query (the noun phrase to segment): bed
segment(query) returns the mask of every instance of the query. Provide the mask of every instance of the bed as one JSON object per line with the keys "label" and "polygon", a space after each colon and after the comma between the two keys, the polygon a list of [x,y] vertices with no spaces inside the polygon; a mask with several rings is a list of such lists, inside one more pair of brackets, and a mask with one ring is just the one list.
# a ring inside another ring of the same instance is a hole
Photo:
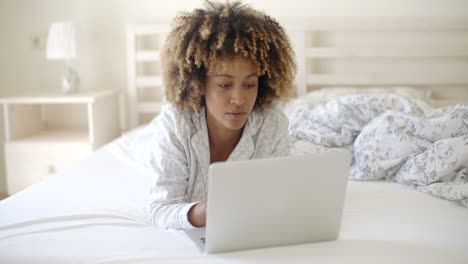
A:
{"label": "bed", "polygon": [[[468,208],[460,202],[441,198],[415,189],[414,185],[382,179],[355,179],[348,182],[341,232],[338,241],[253,250],[214,255],[204,255],[178,230],[157,230],[150,225],[146,211],[148,190],[152,177],[132,154],[131,147],[144,121],[159,110],[160,78],[155,74],[139,77],[136,62],[158,61],[158,52],[138,51],[138,46],[130,40],[137,34],[164,34],[167,25],[131,25],[129,29],[129,66],[128,105],[125,117],[128,132],[75,165],[0,202],[0,263],[314,263],[468,263]],[[440,109],[449,109],[456,104],[465,106],[468,101],[468,79],[463,72],[467,70],[468,38],[462,38],[459,33],[468,31],[468,21],[437,20],[433,21],[328,21],[295,22],[285,21],[298,57],[297,98],[283,107],[293,121],[307,109],[314,111],[337,102],[370,98],[404,98],[428,106],[448,106]],[[404,40],[415,31],[424,41],[444,35],[450,42],[437,42],[438,46],[418,49],[399,48],[391,49],[377,45],[373,49],[349,39],[350,46],[341,47],[337,39],[347,38],[358,30],[364,30],[364,35],[374,32],[381,38],[383,33],[399,32]],[[428,75],[429,69],[419,73],[395,75],[391,79],[388,73],[343,73],[342,67],[348,58],[362,60],[370,65],[362,66],[363,70],[386,60],[403,60],[402,65],[413,59],[417,63],[435,58],[433,71],[439,75]],[[298,154],[330,150],[337,146],[325,146],[303,139],[296,139],[294,151]],[[438,62],[442,63],[447,72],[440,74]],[[333,47],[314,47],[330,43]],[[326,60],[319,65],[316,60]],[[336,60],[334,64],[327,60]]]}

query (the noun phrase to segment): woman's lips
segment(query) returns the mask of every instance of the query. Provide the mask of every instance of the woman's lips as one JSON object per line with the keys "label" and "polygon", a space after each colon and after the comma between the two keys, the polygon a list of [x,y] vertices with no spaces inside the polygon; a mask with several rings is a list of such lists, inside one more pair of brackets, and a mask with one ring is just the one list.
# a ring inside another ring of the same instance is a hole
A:
{"label": "woman's lips", "polygon": [[247,113],[243,112],[229,112],[225,114],[230,118],[235,120],[242,119],[245,115]]}

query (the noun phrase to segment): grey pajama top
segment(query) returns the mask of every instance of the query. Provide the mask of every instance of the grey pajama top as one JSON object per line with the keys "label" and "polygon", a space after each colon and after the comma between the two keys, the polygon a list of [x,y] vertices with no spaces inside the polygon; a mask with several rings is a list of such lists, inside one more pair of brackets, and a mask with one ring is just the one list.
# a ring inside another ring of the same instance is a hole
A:
{"label": "grey pajama top", "polygon": [[[154,177],[150,188],[149,215],[155,227],[165,229],[188,229],[196,228],[189,223],[187,214],[190,208],[196,203],[207,199],[208,189],[208,170],[210,163],[210,155],[207,126],[204,107],[200,113],[192,112],[182,112],[167,104],[161,112],[142,132],[132,146],[138,158]],[[272,107],[260,113],[252,112],[246,123],[240,140],[227,161],[243,160],[284,156],[288,155],[290,147],[288,131],[288,119],[278,108]]]}

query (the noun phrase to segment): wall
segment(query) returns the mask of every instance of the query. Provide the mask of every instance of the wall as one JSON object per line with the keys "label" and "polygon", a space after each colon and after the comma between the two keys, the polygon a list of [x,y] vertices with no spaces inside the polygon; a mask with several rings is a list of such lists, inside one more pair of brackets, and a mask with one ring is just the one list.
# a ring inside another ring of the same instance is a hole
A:
{"label": "wall", "polygon": [[[77,26],[78,50],[79,58],[75,63],[81,77],[81,90],[90,90],[112,88],[126,90],[125,27],[127,23],[138,23],[168,21],[180,11],[189,10],[202,5],[203,1],[173,0],[169,1],[147,0],[83,0],[79,1],[63,0],[0,0],[0,30],[1,34],[0,49],[0,95],[22,91],[59,91],[59,84],[63,63],[45,60],[45,45],[48,28],[51,22],[65,20],[74,22]],[[435,17],[468,18],[468,1],[459,0],[302,0],[251,0],[247,2],[277,18],[338,17]],[[5,192],[3,152],[0,156],[0,193]],[[0,133],[3,139],[3,124]]]}

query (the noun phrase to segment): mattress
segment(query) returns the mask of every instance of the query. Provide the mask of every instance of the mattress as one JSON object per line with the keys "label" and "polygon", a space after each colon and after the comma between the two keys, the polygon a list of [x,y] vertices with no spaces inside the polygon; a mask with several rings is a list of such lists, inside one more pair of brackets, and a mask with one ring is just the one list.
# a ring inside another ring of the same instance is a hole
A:
{"label": "mattress", "polygon": [[[0,202],[0,263],[314,263],[468,263],[468,210],[458,203],[440,199],[393,182],[377,181],[349,181],[340,236],[337,241],[261,249],[213,255],[203,255],[182,232],[171,230],[157,230],[150,225],[146,209],[149,188],[152,177],[132,159],[128,152],[129,136],[123,136],[72,167]],[[286,229],[295,227],[285,225]]]}

